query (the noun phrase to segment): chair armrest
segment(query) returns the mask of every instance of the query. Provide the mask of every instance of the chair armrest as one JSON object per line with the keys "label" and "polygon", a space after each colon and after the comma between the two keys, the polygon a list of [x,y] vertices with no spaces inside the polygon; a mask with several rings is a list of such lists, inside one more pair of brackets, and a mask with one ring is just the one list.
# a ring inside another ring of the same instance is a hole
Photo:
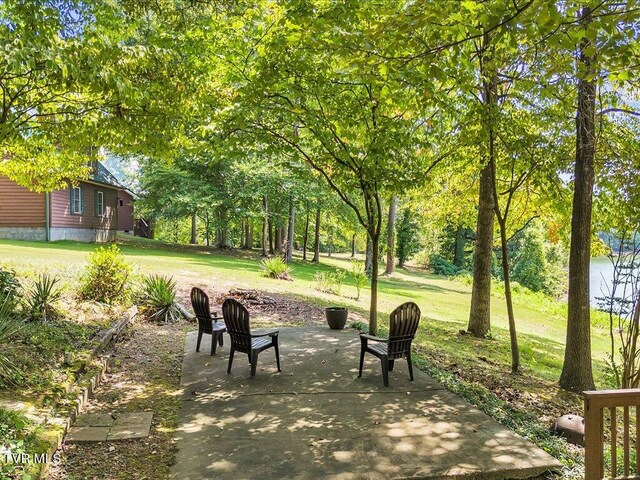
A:
{"label": "chair armrest", "polygon": [[279,332],[278,330],[273,330],[275,331],[270,331],[265,333],[259,334],[251,334],[251,337],[254,338],[269,336],[274,337],[274,336],[278,336]]}
{"label": "chair armrest", "polygon": [[363,340],[370,340],[380,342],[387,342],[388,340],[389,339],[373,336],[373,335],[361,333],[360,335],[360,339]]}

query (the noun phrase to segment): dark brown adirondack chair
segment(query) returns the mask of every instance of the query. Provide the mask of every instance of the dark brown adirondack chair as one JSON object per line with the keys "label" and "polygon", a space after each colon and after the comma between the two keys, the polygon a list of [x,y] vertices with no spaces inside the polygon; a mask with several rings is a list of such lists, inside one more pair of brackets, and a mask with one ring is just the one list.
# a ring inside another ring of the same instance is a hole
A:
{"label": "dark brown adirondack chair", "polygon": [[201,341],[203,334],[212,334],[211,355],[216,355],[216,345],[223,346],[223,334],[226,330],[224,323],[217,321],[223,318],[212,316],[210,312],[209,298],[205,292],[197,287],[193,287],[191,291],[191,301],[194,312],[198,321],[198,336],[196,349],[197,353],[200,349]]}
{"label": "dark brown adirondack chair", "polygon": [[249,318],[249,314],[246,308],[240,303],[233,299],[229,298],[224,301],[222,308],[223,316],[231,340],[230,353],[228,367],[228,373],[230,373],[235,351],[247,354],[251,365],[251,377],[255,376],[257,365],[258,354],[267,349],[273,347],[275,352],[278,371],[281,371],[280,366],[278,338],[279,331],[272,331],[261,334],[251,334]]}
{"label": "dark brown adirondack chair", "polygon": [[[361,346],[359,372],[358,377],[362,377],[362,372],[365,353],[370,353],[381,359],[384,385],[389,387],[388,372],[393,370],[395,360],[404,357],[407,361],[411,381],[414,381],[411,356],[411,344],[417,330],[421,312],[418,306],[412,302],[407,302],[396,308],[390,315],[390,334],[388,339],[381,338],[366,334],[360,334]],[[377,342],[372,344],[368,342]]]}

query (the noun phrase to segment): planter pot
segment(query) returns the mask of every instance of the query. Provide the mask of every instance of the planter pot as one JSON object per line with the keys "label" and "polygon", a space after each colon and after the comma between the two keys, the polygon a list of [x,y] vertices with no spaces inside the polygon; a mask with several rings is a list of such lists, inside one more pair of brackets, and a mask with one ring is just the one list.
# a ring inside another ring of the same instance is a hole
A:
{"label": "planter pot", "polygon": [[340,330],[344,328],[346,324],[348,315],[348,309],[344,307],[329,307],[325,309],[327,323],[331,329],[336,329]]}

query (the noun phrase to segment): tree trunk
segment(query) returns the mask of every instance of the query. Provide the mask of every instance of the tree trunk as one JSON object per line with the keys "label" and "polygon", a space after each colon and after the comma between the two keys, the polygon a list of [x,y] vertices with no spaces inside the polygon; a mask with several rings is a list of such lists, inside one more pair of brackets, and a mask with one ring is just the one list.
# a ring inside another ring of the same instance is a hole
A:
{"label": "tree trunk", "polygon": [[[573,208],[572,212],[569,269],[568,314],[566,344],[563,367],[559,383],[562,388],[578,392],[595,388],[592,369],[590,330],[590,309],[589,274],[591,235],[592,199],[594,181],[595,133],[596,60],[592,42],[586,34],[581,41],[580,47],[579,70],[584,72],[578,82],[578,91],[576,119],[576,145]],[[580,12],[580,22],[586,29],[590,22],[592,12],[586,7]]]}
{"label": "tree trunk", "polygon": [[[372,253],[371,258],[372,260],[370,293],[371,297],[370,305],[369,326],[369,332],[372,336],[377,334],[377,294],[379,263],[379,233],[374,233],[371,241],[372,247]],[[371,236],[370,232],[367,236]]]}
{"label": "tree trunk", "polygon": [[249,217],[247,220],[248,224],[247,235],[247,249],[252,251],[253,247],[254,235],[254,230],[253,223]]}
{"label": "tree trunk", "polygon": [[269,254],[273,255],[275,253],[274,246],[274,229],[273,222],[269,219],[268,226],[269,246]]}
{"label": "tree trunk", "polygon": [[245,249],[246,242],[246,238],[245,234],[246,230],[246,219],[242,219],[242,222],[240,228],[240,247],[241,249]]}
{"label": "tree trunk", "polygon": [[288,263],[292,261],[295,233],[295,204],[292,197],[290,200],[289,212],[288,235],[286,247],[286,262]]}
{"label": "tree trunk", "polygon": [[318,205],[316,211],[315,227],[314,250],[314,255],[311,262],[319,262],[320,232],[321,210],[320,205]]}
{"label": "tree trunk", "polygon": [[250,239],[250,224],[249,219],[248,217],[244,219],[243,224],[243,234],[244,240],[242,249],[247,249],[247,250],[251,248]]}
{"label": "tree trunk", "polygon": [[309,234],[310,214],[309,209],[307,204],[306,214],[305,227],[303,241],[303,260],[307,261],[307,254],[308,238]]}
{"label": "tree trunk", "polygon": [[267,258],[269,251],[269,231],[268,208],[268,203],[267,196],[263,195],[262,201],[263,205],[263,215],[262,238],[262,256]]}
{"label": "tree trunk", "polygon": [[456,232],[455,242],[454,247],[454,265],[460,268],[464,268],[464,251],[466,240],[466,228],[461,225],[458,225]]}
{"label": "tree trunk", "polygon": [[398,201],[397,197],[393,195],[389,208],[387,231],[387,250],[385,274],[388,275],[392,274],[395,270],[395,231],[396,213]]}
{"label": "tree trunk", "polygon": [[352,234],[351,245],[351,258],[354,258],[355,256],[355,247],[356,237],[356,233],[354,233]]}
{"label": "tree trunk", "polygon": [[487,78],[484,62],[491,59],[485,58],[485,53],[490,41],[489,35],[485,33],[483,40],[483,49],[479,54],[481,74],[483,78],[483,106],[485,111],[483,121],[489,125],[488,138],[488,156],[486,164],[481,171],[477,223],[477,232],[474,250],[474,273],[468,331],[478,337],[486,337],[490,330],[490,309],[491,275],[495,200],[493,188],[493,170],[495,163],[493,116],[497,100],[495,78],[494,74]]}
{"label": "tree trunk", "polygon": [[226,209],[222,208],[219,213],[220,225],[220,233],[218,245],[219,248],[229,248],[228,235],[228,213]]}
{"label": "tree trunk", "polygon": [[193,212],[191,218],[191,233],[190,244],[197,244],[197,223],[196,212]]}
{"label": "tree trunk", "polygon": [[333,226],[329,225],[328,229],[327,244],[328,253],[328,257],[331,257],[333,249]]}
{"label": "tree trunk", "polygon": [[517,373],[519,368],[519,351],[518,346],[514,312],[510,284],[509,262],[508,255],[508,241],[506,233],[506,219],[498,217],[498,221],[500,230],[501,241],[502,267],[504,279],[505,296],[507,309],[511,351],[512,363],[512,373]]}
{"label": "tree trunk", "polygon": [[208,211],[206,212],[205,213],[205,236],[206,246],[210,246],[210,228],[209,215]]}
{"label": "tree trunk", "polygon": [[373,243],[370,235],[368,232],[367,237],[365,260],[365,270],[367,274],[371,279],[373,270]]}
{"label": "tree trunk", "polygon": [[275,230],[275,244],[274,248],[276,252],[280,253],[282,248],[282,228],[280,227],[276,227]]}

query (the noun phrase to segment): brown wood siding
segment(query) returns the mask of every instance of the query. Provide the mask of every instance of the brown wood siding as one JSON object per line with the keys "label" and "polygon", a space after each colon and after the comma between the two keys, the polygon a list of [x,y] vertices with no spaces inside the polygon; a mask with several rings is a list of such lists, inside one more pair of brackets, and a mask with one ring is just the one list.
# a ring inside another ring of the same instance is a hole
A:
{"label": "brown wood siding", "polygon": [[[79,185],[83,190],[84,202],[84,211],[80,214],[70,214],[70,192],[69,187],[62,190],[57,190],[51,193],[51,227],[58,227],[82,228],[91,229],[115,229],[117,225],[117,196],[118,192],[116,189],[109,187],[80,182]],[[104,193],[105,209],[105,216],[100,216],[95,215],[95,191],[101,191]]]}
{"label": "brown wood siding", "polygon": [[17,184],[8,178],[0,175],[0,226],[13,227],[45,227],[46,220],[45,211],[45,194],[33,192],[28,189]]}
{"label": "brown wood siding", "polygon": [[[133,232],[134,228],[134,215],[133,196],[129,193],[122,190],[118,192],[118,231],[128,231]],[[120,201],[122,201],[122,206],[120,205]]]}

